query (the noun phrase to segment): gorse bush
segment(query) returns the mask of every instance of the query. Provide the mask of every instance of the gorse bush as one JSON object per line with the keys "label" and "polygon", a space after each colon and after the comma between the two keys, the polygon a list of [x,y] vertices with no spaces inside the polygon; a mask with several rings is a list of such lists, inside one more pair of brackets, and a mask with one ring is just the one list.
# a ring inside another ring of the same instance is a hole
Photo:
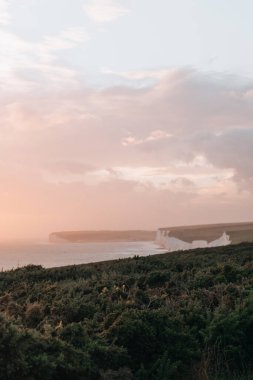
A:
{"label": "gorse bush", "polygon": [[93,264],[47,269],[33,265],[0,274],[0,379],[38,380],[42,379],[97,380],[177,380],[210,380],[237,379],[244,380],[253,378],[252,358],[253,352],[253,245],[249,244],[173,253]]}

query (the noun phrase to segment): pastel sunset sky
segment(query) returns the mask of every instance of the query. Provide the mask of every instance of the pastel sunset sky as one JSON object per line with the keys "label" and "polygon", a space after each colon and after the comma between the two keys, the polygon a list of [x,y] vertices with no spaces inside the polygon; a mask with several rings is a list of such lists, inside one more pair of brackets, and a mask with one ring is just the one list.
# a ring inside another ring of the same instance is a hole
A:
{"label": "pastel sunset sky", "polygon": [[252,0],[71,0],[0,0],[0,240],[19,238],[46,238],[51,231],[93,229],[155,229],[162,226],[225,222],[253,221],[253,59],[252,26],[253,4]]}

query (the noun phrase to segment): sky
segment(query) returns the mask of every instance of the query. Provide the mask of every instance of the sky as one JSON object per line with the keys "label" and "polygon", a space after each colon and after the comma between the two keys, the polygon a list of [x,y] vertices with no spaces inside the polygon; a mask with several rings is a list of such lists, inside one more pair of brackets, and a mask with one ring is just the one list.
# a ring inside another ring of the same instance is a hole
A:
{"label": "sky", "polygon": [[166,226],[226,222],[253,221],[253,89],[252,0],[218,0],[72,0],[0,0],[0,240],[26,238],[46,238],[50,232],[63,230],[124,229],[153,229]]}

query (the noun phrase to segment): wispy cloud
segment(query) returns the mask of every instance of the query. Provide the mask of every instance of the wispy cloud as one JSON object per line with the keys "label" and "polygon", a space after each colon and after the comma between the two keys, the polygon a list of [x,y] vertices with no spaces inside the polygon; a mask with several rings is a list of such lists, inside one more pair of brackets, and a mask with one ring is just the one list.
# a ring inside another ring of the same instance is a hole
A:
{"label": "wispy cloud", "polygon": [[54,52],[58,50],[69,49],[73,48],[77,46],[81,43],[85,42],[89,40],[89,36],[85,29],[81,27],[74,27],[61,31],[58,35],[50,36],[45,36],[40,45],[39,44],[39,48],[41,51],[50,52]]}
{"label": "wispy cloud", "polygon": [[172,70],[166,69],[141,70],[135,71],[116,71],[104,68],[100,71],[104,74],[111,75],[130,80],[142,80],[146,79],[159,80],[172,74]]}
{"label": "wispy cloud", "polygon": [[110,22],[115,20],[128,13],[128,10],[125,8],[120,4],[115,1],[111,0],[93,0],[88,3],[89,4],[84,4],[83,8],[88,17],[94,21],[99,23]]}
{"label": "wispy cloud", "polygon": [[[73,27],[61,31],[57,34],[44,36],[40,41],[29,41],[10,32],[2,30],[0,32],[0,48],[1,52],[0,71],[0,86],[7,88],[12,91],[18,90],[25,91],[32,88],[35,84],[53,86],[54,83],[57,87],[67,84],[72,85],[76,80],[77,73],[71,68],[63,64],[57,59],[57,55],[60,51],[75,48],[84,42],[88,41],[89,37],[85,29],[81,27]],[[8,88],[6,85],[8,82]]]}
{"label": "wispy cloud", "polygon": [[10,0],[0,0],[0,25],[8,25],[10,21],[11,17],[10,18],[9,8]]}

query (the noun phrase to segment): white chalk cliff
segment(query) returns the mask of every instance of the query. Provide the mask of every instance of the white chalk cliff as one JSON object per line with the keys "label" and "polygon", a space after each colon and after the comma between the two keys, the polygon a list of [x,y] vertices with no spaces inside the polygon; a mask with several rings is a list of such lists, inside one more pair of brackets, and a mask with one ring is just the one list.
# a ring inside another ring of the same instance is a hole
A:
{"label": "white chalk cliff", "polygon": [[228,236],[225,231],[221,236],[214,240],[209,242],[206,240],[194,240],[190,242],[187,242],[173,236],[173,231],[170,235],[170,230],[164,229],[158,229],[156,236],[156,242],[160,247],[165,249],[170,252],[182,250],[186,250],[198,248],[216,247],[229,245],[231,242],[229,235]]}

